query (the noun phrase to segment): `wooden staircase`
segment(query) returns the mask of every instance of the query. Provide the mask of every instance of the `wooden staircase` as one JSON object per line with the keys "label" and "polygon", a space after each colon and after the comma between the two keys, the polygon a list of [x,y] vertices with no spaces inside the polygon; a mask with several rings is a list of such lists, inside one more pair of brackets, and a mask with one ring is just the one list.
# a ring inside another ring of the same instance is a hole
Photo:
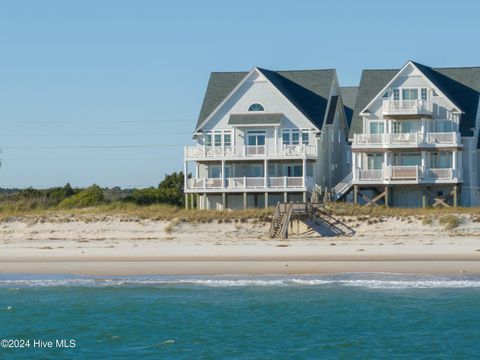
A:
{"label": "wooden staircase", "polygon": [[288,237],[288,227],[292,217],[305,220],[308,219],[316,224],[328,229],[328,235],[324,236],[351,236],[354,234],[354,230],[330,214],[326,208],[320,204],[316,203],[277,203],[276,209],[270,226],[269,234],[270,238],[284,239]]}
{"label": "wooden staircase", "polygon": [[276,209],[272,220],[270,228],[269,233],[270,238],[277,238],[284,239],[288,237],[288,227],[291,217],[293,210],[293,204],[283,204],[277,203]]}

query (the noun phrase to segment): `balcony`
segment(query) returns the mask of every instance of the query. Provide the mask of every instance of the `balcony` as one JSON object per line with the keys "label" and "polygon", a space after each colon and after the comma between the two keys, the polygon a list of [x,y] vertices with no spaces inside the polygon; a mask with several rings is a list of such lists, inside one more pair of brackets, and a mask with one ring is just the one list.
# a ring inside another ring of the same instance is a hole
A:
{"label": "balcony", "polygon": [[216,191],[225,191],[238,192],[259,190],[264,191],[283,191],[290,190],[301,191],[310,190],[313,188],[314,184],[313,178],[309,177],[253,177],[231,177],[226,179],[216,178],[198,178],[188,179],[186,188],[185,189],[186,191],[190,190],[192,192],[209,190],[209,192]]}
{"label": "balcony", "polygon": [[429,133],[416,132],[414,133],[399,133],[377,134],[354,134],[352,149],[379,148],[404,148],[429,147],[433,148],[438,147],[458,147],[462,146],[461,143],[460,133],[455,132]]}
{"label": "balcony", "polygon": [[227,158],[237,159],[246,158],[261,158],[272,157],[276,158],[307,157],[316,157],[317,153],[316,145],[303,145],[259,145],[251,146],[247,145],[237,146],[205,146],[201,145],[193,146],[185,146],[184,153],[185,160],[186,159]]}
{"label": "balcony", "polygon": [[388,99],[383,101],[383,116],[390,116],[415,115],[432,116],[432,109],[431,102],[427,100],[396,100]]}
{"label": "balcony", "polygon": [[358,184],[373,183],[377,184],[402,183],[454,183],[462,181],[463,173],[461,169],[445,168],[427,168],[418,165],[412,166],[395,166],[389,165],[379,169],[370,170],[362,169],[356,169],[353,182]]}

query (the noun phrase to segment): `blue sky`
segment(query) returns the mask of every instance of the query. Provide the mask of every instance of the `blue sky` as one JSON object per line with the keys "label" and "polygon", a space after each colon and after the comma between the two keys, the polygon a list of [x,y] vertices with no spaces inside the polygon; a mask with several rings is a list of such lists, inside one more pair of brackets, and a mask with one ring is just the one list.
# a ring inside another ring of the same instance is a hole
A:
{"label": "blue sky", "polygon": [[166,173],[182,169],[183,145],[191,143],[191,134],[198,115],[210,71],[245,71],[257,66],[275,70],[336,68],[342,85],[356,85],[364,68],[398,68],[410,59],[432,66],[480,66],[479,25],[480,2],[474,1],[294,1],[120,1],[48,1],[0,0],[0,142],[2,165],[0,172],[0,187],[44,187],[62,185],[68,182],[78,187],[96,183],[102,186],[156,186]]}

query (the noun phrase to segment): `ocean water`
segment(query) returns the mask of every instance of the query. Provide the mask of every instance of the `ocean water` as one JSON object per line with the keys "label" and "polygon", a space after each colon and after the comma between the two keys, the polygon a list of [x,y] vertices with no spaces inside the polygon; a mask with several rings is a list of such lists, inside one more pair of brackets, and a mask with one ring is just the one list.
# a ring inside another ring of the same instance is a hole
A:
{"label": "ocean water", "polygon": [[[119,278],[56,276],[22,276],[0,275],[0,338],[10,343],[0,349],[0,359],[18,358],[121,359],[125,358],[152,359],[248,359],[389,358],[427,359],[436,358],[472,359],[480,356],[480,276],[415,276],[376,274],[344,274],[344,275],[268,277],[142,277]],[[53,347],[45,347],[51,340]]]}

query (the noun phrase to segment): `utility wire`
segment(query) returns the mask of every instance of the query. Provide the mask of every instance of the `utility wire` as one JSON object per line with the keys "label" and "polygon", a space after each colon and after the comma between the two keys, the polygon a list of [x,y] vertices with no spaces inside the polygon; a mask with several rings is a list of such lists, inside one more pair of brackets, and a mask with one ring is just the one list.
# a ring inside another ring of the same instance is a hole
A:
{"label": "utility wire", "polygon": [[17,134],[11,133],[0,133],[0,137],[3,136],[16,136],[20,137],[25,136],[39,136],[37,137],[45,136],[64,137],[62,136],[71,137],[102,136],[144,136],[153,135],[151,136],[158,135],[156,136],[165,135],[183,135],[192,134],[192,132],[163,132],[155,133],[149,132],[151,133],[98,133],[70,134],[44,134],[46,133],[40,134],[28,133],[24,134],[18,133]]}

